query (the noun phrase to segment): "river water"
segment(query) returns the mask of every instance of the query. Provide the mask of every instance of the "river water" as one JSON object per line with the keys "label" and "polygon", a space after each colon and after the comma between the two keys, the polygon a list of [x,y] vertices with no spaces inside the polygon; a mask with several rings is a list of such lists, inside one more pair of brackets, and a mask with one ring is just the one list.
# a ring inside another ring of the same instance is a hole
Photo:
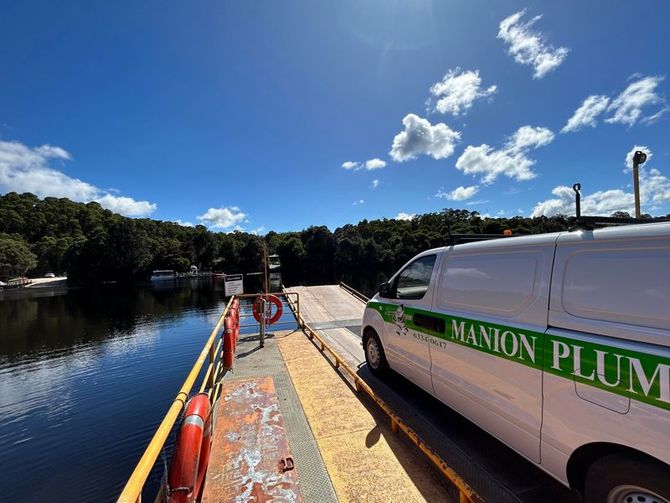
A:
{"label": "river water", "polygon": [[[223,282],[186,279],[126,288],[113,286],[90,289],[31,289],[3,292],[0,297],[0,482],[4,501],[25,502],[114,501],[188,373],[225,306]],[[159,465],[155,471],[145,494],[151,502],[161,473]]]}

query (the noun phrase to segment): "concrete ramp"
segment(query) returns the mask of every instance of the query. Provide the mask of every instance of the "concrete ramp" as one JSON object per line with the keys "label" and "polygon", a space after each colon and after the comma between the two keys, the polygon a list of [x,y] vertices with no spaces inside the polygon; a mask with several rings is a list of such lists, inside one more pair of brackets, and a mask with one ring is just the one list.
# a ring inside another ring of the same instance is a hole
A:
{"label": "concrete ramp", "polygon": [[332,346],[345,361],[353,366],[358,366],[364,359],[364,353],[362,348],[360,328],[362,318],[365,307],[365,303],[338,285],[325,285],[327,286],[293,287],[286,289],[290,292],[297,292],[300,296],[301,316],[309,325],[323,335],[325,341]]}

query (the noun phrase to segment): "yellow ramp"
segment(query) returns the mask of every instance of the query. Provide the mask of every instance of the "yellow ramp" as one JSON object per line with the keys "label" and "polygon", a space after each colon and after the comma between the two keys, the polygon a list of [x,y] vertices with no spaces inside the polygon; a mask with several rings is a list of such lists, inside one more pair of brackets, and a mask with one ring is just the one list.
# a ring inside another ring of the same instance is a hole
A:
{"label": "yellow ramp", "polygon": [[419,451],[401,435],[392,434],[389,418],[372,404],[367,408],[338,373],[302,332],[295,332],[277,342],[328,471],[338,498],[342,502],[418,502],[422,501],[441,502],[457,501],[449,491],[447,481]]}

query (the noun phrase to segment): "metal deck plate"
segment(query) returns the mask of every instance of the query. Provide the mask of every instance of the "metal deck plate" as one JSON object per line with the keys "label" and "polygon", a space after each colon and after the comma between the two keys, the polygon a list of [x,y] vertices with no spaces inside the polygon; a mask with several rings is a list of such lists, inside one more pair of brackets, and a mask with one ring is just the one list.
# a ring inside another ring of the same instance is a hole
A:
{"label": "metal deck plate", "polygon": [[283,417],[279,409],[279,404],[272,376],[230,380],[224,383],[219,404],[220,410],[214,431],[210,462],[207,473],[207,480],[202,502],[207,503],[230,501],[282,501],[288,503],[299,503],[303,502],[298,481],[299,475],[295,469],[286,434]]}
{"label": "metal deck plate", "polygon": [[277,347],[277,342],[289,332],[285,331],[267,336],[264,348],[259,349],[259,336],[241,335],[237,348],[233,371],[224,376],[224,380],[268,375],[273,377],[280,410],[284,418],[287,436],[300,482],[300,488],[304,502],[331,503],[338,501],[322,458],[285,365]]}

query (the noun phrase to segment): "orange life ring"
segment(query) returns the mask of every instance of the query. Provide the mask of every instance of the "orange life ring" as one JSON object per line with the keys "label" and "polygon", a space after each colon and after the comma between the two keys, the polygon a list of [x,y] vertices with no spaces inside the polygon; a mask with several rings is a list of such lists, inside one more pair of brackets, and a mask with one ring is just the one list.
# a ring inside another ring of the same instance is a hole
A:
{"label": "orange life ring", "polygon": [[253,305],[253,316],[259,324],[261,321],[261,300],[264,298],[276,306],[276,310],[275,314],[271,316],[268,323],[273,324],[279,320],[283,312],[283,306],[280,299],[276,296],[272,295],[261,295],[256,298]]}
{"label": "orange life ring", "polygon": [[200,499],[210,455],[212,430],[210,404],[207,394],[202,393],[195,396],[187,403],[185,415],[179,430],[170,466],[168,478],[168,503],[192,503]]}

